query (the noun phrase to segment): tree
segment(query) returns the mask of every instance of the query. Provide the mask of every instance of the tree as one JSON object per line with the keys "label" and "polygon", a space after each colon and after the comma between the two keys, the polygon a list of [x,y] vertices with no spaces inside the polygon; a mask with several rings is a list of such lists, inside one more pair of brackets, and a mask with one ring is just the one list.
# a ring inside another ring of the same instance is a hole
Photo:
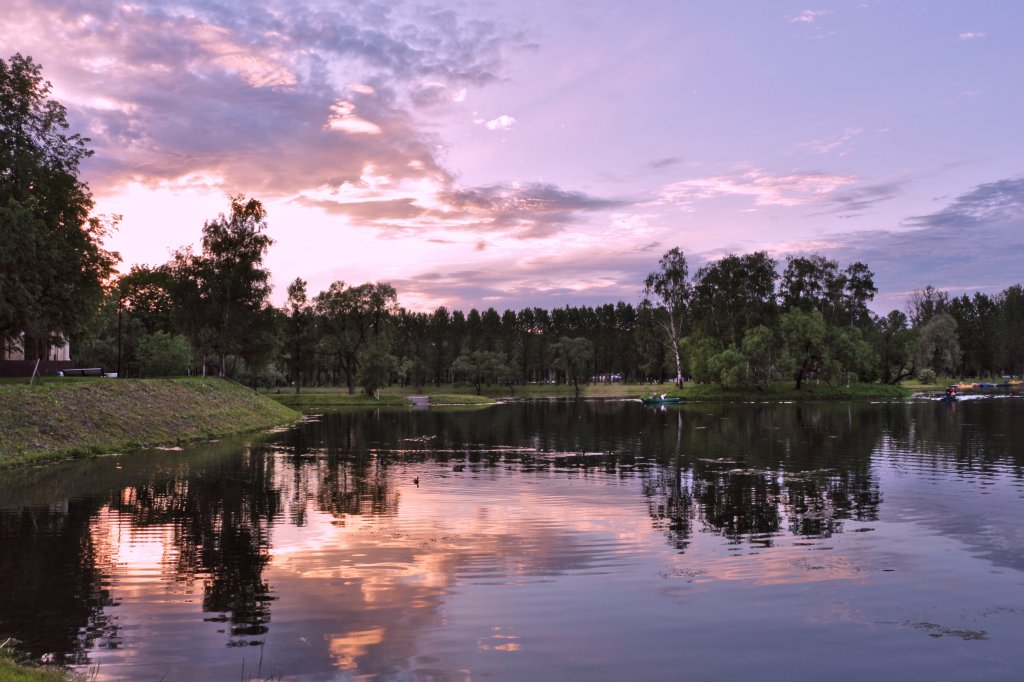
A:
{"label": "tree", "polygon": [[874,283],[874,273],[863,263],[858,261],[849,265],[844,273],[843,305],[845,317],[850,325],[866,330],[870,328],[872,321],[871,314],[867,306],[873,299],[878,290]]}
{"label": "tree", "polygon": [[241,357],[252,368],[265,358],[273,321],[268,301],[270,292],[269,273],[263,266],[263,258],[273,241],[266,233],[266,211],[258,200],[239,195],[231,197],[231,214],[204,223],[201,254],[193,254],[191,247],[177,251],[170,266],[174,281],[174,300],[180,323],[196,348],[217,358],[219,376],[230,376],[235,365],[228,366],[228,357]]}
{"label": "tree", "polygon": [[366,394],[379,401],[379,389],[387,385],[392,374],[396,373],[398,366],[397,359],[382,345],[373,345],[361,352],[359,360],[358,379]]}
{"label": "tree", "polygon": [[998,296],[999,314],[999,332],[1000,360],[1004,371],[1014,374],[1024,373],[1024,343],[1020,340],[1024,339],[1024,288],[1019,283],[1009,287]]}
{"label": "tree", "polygon": [[996,349],[1002,327],[999,318],[999,303],[988,295],[978,292],[972,298],[965,294],[949,301],[947,312],[956,321],[962,355],[958,373],[963,376],[984,376],[996,370]]}
{"label": "tree", "polygon": [[782,276],[780,287],[780,301],[785,310],[800,310],[806,312],[816,310],[821,313],[826,322],[831,318],[843,287],[840,281],[837,262],[815,254],[808,257],[790,257]]}
{"label": "tree", "polygon": [[921,290],[915,290],[911,295],[907,303],[908,314],[912,327],[917,328],[921,327],[937,315],[946,312],[949,305],[948,293],[937,289],[930,284]]}
{"label": "tree", "polygon": [[840,272],[837,262],[815,254],[808,257],[791,257],[783,274],[779,294],[782,307],[786,310],[798,309],[807,312],[819,310],[827,326],[856,326],[862,329],[868,329],[871,319],[867,305],[877,292],[871,270],[858,260]]}
{"label": "tree", "polygon": [[828,331],[821,312],[817,310],[808,312],[798,309],[793,309],[783,314],[780,319],[780,327],[785,343],[794,366],[796,389],[800,389],[804,380],[821,369],[826,358],[826,346]]}
{"label": "tree", "polygon": [[295,394],[300,393],[303,375],[308,374],[315,352],[315,332],[313,311],[309,301],[306,288],[307,284],[302,278],[296,278],[287,288],[288,297],[283,311],[286,316],[284,339],[285,356],[289,374],[295,384]]}
{"label": "tree", "polygon": [[567,382],[573,385],[575,392],[575,397],[579,398],[579,383],[582,379],[585,383],[589,376],[589,368],[594,356],[594,346],[590,340],[582,337],[572,338],[562,336],[558,343],[552,345],[553,361],[554,367],[563,373]]}
{"label": "tree", "polygon": [[762,384],[771,382],[776,359],[775,336],[769,327],[759,325],[748,330],[743,338],[741,350],[747,360],[750,372],[749,379],[751,385],[755,388],[759,388]]}
{"label": "tree", "polygon": [[500,352],[476,350],[464,352],[455,359],[451,366],[452,373],[464,378],[473,384],[477,395],[481,394],[483,384],[497,383],[511,372]]}
{"label": "tree", "polygon": [[701,268],[697,273],[691,305],[692,316],[702,335],[715,339],[722,349],[731,345],[738,346],[747,330],[755,326],[772,324],[776,313],[775,282],[778,277],[775,269],[776,263],[764,251],[741,256],[730,254]]}
{"label": "tree", "polygon": [[746,356],[734,346],[731,345],[722,351],[708,358],[708,369],[716,381],[724,388],[732,388],[748,383],[749,377],[749,368]]}
{"label": "tree", "polygon": [[919,329],[918,348],[918,361],[921,367],[932,369],[938,373],[947,372],[955,369],[960,360],[961,353],[956,328],[956,321],[949,315],[945,313],[937,313]]}
{"label": "tree", "polygon": [[645,295],[657,297],[660,304],[657,322],[663,333],[663,338],[666,349],[671,353],[675,362],[677,387],[681,387],[683,382],[683,372],[680,345],[690,294],[690,286],[687,281],[688,267],[684,253],[677,247],[667,251],[659,261],[660,270],[649,274],[645,280]]}
{"label": "tree", "polygon": [[354,395],[363,351],[380,345],[389,349],[390,317],[398,312],[397,293],[389,283],[367,283],[356,286],[346,286],[343,281],[335,281],[328,290],[317,295],[314,300],[314,308],[321,333],[320,348],[322,353],[333,359],[336,365],[344,374],[349,393]]}
{"label": "tree", "polygon": [[907,316],[901,311],[893,310],[886,317],[880,318],[875,322],[872,336],[876,354],[878,356],[882,382],[888,384],[896,384],[915,375],[917,365],[916,340],[916,332],[910,329]]}
{"label": "tree", "polygon": [[25,334],[25,358],[39,357],[51,345],[83,330],[104,296],[103,286],[120,257],[100,246],[111,225],[89,215],[94,205],[87,185],[78,178],[80,162],[93,154],[87,147],[88,139],[69,133],[65,107],[50,98],[51,84],[42,78],[40,67],[31,58],[16,54],[7,61],[0,60],[0,244],[5,245],[0,251],[0,341]]}

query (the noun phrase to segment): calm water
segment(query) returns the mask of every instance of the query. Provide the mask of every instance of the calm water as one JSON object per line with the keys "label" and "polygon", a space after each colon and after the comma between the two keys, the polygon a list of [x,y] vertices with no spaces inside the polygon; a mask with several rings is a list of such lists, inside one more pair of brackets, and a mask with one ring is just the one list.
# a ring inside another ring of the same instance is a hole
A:
{"label": "calm water", "polygon": [[950,405],[924,400],[872,405],[753,405],[652,408],[629,402],[521,403],[464,412],[414,411],[333,413],[262,437],[5,473],[0,486],[0,640],[14,636],[31,652],[98,671],[98,680],[622,680],[848,679],[1020,680],[1024,671],[1024,397],[989,397]]}

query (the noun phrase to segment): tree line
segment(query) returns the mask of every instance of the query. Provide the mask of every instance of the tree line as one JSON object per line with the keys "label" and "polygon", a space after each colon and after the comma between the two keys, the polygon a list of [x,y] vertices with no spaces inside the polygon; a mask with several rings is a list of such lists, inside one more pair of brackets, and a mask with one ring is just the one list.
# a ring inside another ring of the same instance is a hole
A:
{"label": "tree line", "polygon": [[994,296],[978,293],[957,298],[929,286],[912,294],[907,307],[878,317],[868,307],[877,292],[870,267],[857,261],[844,266],[821,255],[796,256],[779,263],[765,252],[726,255],[691,272],[683,251],[668,250],[643,282],[638,302],[555,308],[409,311],[399,306],[397,291],[387,282],[353,284],[339,281],[314,294],[300,277],[288,286],[285,306],[270,304],[271,285],[264,259],[272,243],[262,202],[239,195],[230,198],[230,210],[203,224],[200,250],[180,248],[166,264],[134,267],[125,275],[114,275],[119,256],[101,248],[110,224],[89,216],[94,205],[87,185],[78,178],[79,163],[92,154],[84,137],[69,133],[65,107],[49,98],[50,87],[31,58],[16,55],[0,65],[0,239],[10,247],[0,250],[0,342],[23,345],[27,358],[43,356],[49,345],[71,339],[77,364],[115,369],[122,377],[211,373],[263,385],[338,385],[375,394],[389,383],[410,386],[467,382],[479,392],[486,384],[569,383],[577,389],[587,381],[696,381],[757,388],[784,378],[801,387],[806,381],[895,383],[914,376],[1020,374],[1024,368],[1024,292],[1018,283]]}
{"label": "tree line", "polygon": [[765,252],[729,254],[690,273],[684,253],[677,248],[668,251],[645,281],[640,302],[545,308],[411,311],[399,306],[396,288],[385,282],[354,284],[338,281],[314,295],[301,277],[289,284],[284,306],[271,306],[269,275],[262,262],[273,241],[267,236],[266,213],[258,200],[233,196],[230,211],[203,225],[201,252],[182,249],[160,266],[136,266],[108,286],[99,317],[78,344],[80,361],[117,368],[125,377],[205,372],[262,385],[339,386],[375,394],[385,385],[420,386],[465,382],[480,392],[485,385],[519,386],[532,383],[580,383],[693,381],[758,388],[774,381],[846,383],[857,382],[895,383],[913,377],[933,380],[935,376],[1019,374],[1024,368],[1024,355],[1017,340],[1024,331],[1024,290],[1017,284],[999,294],[953,297],[930,286],[912,294],[905,309],[878,316],[867,307],[877,292],[870,267],[858,261],[845,266],[820,255],[790,257],[782,265]]}

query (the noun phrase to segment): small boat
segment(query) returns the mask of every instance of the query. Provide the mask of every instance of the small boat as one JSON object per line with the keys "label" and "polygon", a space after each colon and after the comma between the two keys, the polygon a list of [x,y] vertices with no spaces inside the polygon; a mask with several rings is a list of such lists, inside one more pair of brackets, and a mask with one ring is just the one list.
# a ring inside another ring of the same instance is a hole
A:
{"label": "small boat", "polygon": [[660,396],[643,397],[641,400],[643,404],[659,405],[670,404],[675,404],[682,403],[683,399],[678,397]]}

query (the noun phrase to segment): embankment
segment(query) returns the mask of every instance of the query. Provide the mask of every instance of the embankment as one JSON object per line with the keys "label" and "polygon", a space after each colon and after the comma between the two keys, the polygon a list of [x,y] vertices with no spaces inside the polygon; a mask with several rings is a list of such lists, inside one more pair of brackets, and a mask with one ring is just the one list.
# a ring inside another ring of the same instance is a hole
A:
{"label": "embankment", "polygon": [[214,378],[180,378],[176,379],[65,379],[36,386],[0,385],[0,468],[81,456],[212,438],[270,427],[297,419],[298,413],[240,385]]}

